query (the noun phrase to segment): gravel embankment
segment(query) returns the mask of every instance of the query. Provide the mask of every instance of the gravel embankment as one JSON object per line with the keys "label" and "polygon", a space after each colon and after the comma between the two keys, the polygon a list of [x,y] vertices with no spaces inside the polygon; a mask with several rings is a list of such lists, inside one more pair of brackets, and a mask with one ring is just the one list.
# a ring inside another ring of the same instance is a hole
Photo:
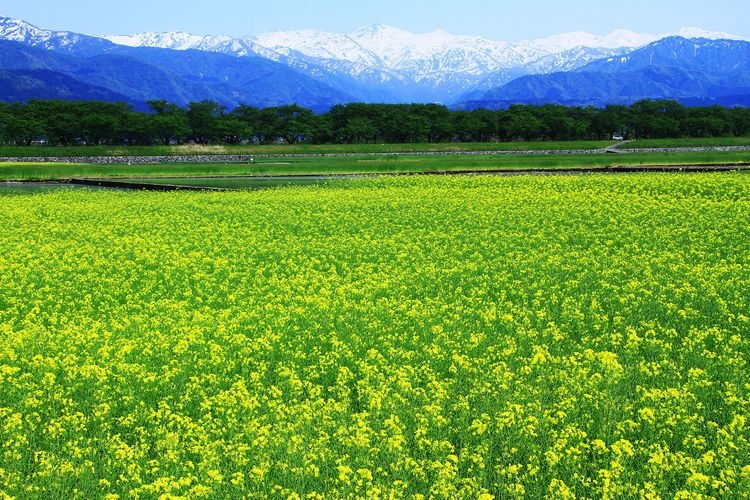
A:
{"label": "gravel embankment", "polygon": [[6,157],[0,158],[0,162],[49,163],[74,163],[105,164],[142,164],[165,163],[185,163],[196,162],[200,163],[219,162],[233,163],[240,162],[251,162],[251,155],[186,155],[184,156],[86,156],[64,157]]}
{"label": "gravel embankment", "polygon": [[618,151],[625,153],[662,153],[685,152],[719,152],[742,151],[750,151],[750,146],[717,146],[713,147],[689,147],[667,148],[619,148]]}

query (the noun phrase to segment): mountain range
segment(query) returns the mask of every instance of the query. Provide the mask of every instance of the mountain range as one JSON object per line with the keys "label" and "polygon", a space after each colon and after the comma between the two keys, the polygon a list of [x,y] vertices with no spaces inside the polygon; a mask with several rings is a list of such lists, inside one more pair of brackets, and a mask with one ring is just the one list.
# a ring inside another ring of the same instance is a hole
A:
{"label": "mountain range", "polygon": [[47,30],[16,19],[0,17],[0,100],[20,101],[35,97],[119,100],[143,108],[147,99],[164,99],[181,105],[208,98],[230,108],[243,104],[263,107],[294,103],[322,112],[336,104],[352,102],[438,102],[460,108],[503,107],[516,103],[554,103],[583,105],[628,104],[644,98],[672,98],[691,103],[750,104],[750,42],[722,33],[713,33],[691,28],[660,36],[618,30],[604,37],[579,32],[520,42],[493,41],[483,37],[453,35],[443,31],[418,34],[379,24],[341,34],[310,30],[265,33],[253,37],[201,36],[180,32],[101,36]]}

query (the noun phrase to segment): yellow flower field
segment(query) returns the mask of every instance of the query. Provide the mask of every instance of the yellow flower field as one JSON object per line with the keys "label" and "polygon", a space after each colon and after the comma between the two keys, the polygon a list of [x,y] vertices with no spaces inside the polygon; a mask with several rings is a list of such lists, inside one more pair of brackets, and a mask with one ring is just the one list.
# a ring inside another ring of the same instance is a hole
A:
{"label": "yellow flower field", "polygon": [[334,182],[326,185],[251,192],[159,193],[68,190],[0,195],[0,498],[154,498],[158,497],[411,498],[738,498],[750,495],[750,175],[728,174],[538,177],[412,177]]}

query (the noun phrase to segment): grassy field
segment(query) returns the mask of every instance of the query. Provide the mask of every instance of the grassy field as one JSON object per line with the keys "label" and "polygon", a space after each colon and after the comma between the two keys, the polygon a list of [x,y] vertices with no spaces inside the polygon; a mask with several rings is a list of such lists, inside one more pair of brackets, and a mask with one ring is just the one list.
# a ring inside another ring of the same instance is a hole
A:
{"label": "grassy field", "polygon": [[708,147],[731,146],[750,146],[750,137],[721,137],[719,138],[693,138],[671,139],[642,139],[626,143],[623,147],[630,148],[670,148],[693,147]]}
{"label": "grassy field", "polygon": [[61,147],[39,146],[0,146],[0,157],[59,156],[89,156],[188,155],[217,155],[221,154],[240,155],[311,154],[345,154],[423,152],[484,151],[551,150],[599,149],[612,145],[614,141],[537,141],[539,142],[471,143],[430,143],[408,144],[361,144],[317,145],[306,144],[288,145],[281,144],[267,145],[240,145],[234,146],[222,145],[136,146],[132,147],[114,146],[79,146]]}
{"label": "grassy field", "polygon": [[[0,145],[0,157],[64,157],[87,156],[142,156],[209,155],[272,155],[295,154],[351,154],[374,153],[443,152],[466,151],[470,152],[544,150],[580,150],[603,149],[616,143],[616,141],[531,141],[509,142],[458,143],[382,144],[366,144],[314,145],[308,144],[286,145],[281,144],[267,145],[242,145],[234,146],[224,145],[134,146],[130,147],[116,146],[70,146],[66,147],[48,146],[14,146]],[[654,148],[685,147],[738,146],[750,146],[750,137],[724,137],[720,138],[647,139],[629,142],[625,147]]]}
{"label": "grassy field", "polygon": [[420,177],[378,178],[254,192],[184,193],[57,191],[0,195],[0,394],[0,496],[64,498],[185,496],[335,498],[343,497],[568,498],[747,498],[750,494],[750,245],[750,176],[736,173],[688,175],[649,174],[542,177]]}
{"label": "grassy field", "polygon": [[356,173],[397,173],[472,170],[564,169],[591,168],[622,165],[734,164],[750,162],[750,151],[724,152],[605,154],[520,155],[418,155],[323,157],[315,157],[272,159],[260,159],[252,163],[175,163],[136,165],[119,164],[115,165],[102,165],[59,163],[0,163],[0,180],[23,179],[63,179],[77,177],[123,177],[180,176],[339,174]]}

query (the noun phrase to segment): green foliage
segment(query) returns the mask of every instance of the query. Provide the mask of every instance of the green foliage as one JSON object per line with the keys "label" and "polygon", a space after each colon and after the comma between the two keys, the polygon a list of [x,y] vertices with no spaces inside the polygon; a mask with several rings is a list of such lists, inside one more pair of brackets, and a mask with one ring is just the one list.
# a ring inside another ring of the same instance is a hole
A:
{"label": "green foliage", "polygon": [[275,144],[401,144],[405,143],[551,141],[606,140],[617,134],[632,139],[741,136],[750,133],[750,110],[743,108],[723,108],[718,106],[687,108],[675,100],[641,101],[631,106],[581,107],[514,105],[505,110],[452,111],[444,106],[435,104],[350,104],[334,106],[329,112],[318,115],[295,104],[261,109],[241,105],[228,113],[215,101],[190,102],[186,109],[162,100],[147,101],[152,113],[136,113],[123,104],[52,100],[6,105],[0,111],[0,142],[28,145],[39,138],[55,145],[84,144],[88,145],[179,144],[190,142],[206,145],[221,143],[234,145],[242,143]]}
{"label": "green foliage", "polygon": [[223,115],[224,108],[214,101],[206,100],[199,102],[192,102],[188,104],[187,115],[187,121],[191,131],[191,137],[196,144],[208,144],[219,139],[223,138],[224,133],[221,122]]}
{"label": "green foliage", "polygon": [[187,112],[183,109],[175,105],[162,100],[147,101],[153,113],[150,120],[153,133],[164,145],[168,145],[173,142],[183,142],[190,133]]}

